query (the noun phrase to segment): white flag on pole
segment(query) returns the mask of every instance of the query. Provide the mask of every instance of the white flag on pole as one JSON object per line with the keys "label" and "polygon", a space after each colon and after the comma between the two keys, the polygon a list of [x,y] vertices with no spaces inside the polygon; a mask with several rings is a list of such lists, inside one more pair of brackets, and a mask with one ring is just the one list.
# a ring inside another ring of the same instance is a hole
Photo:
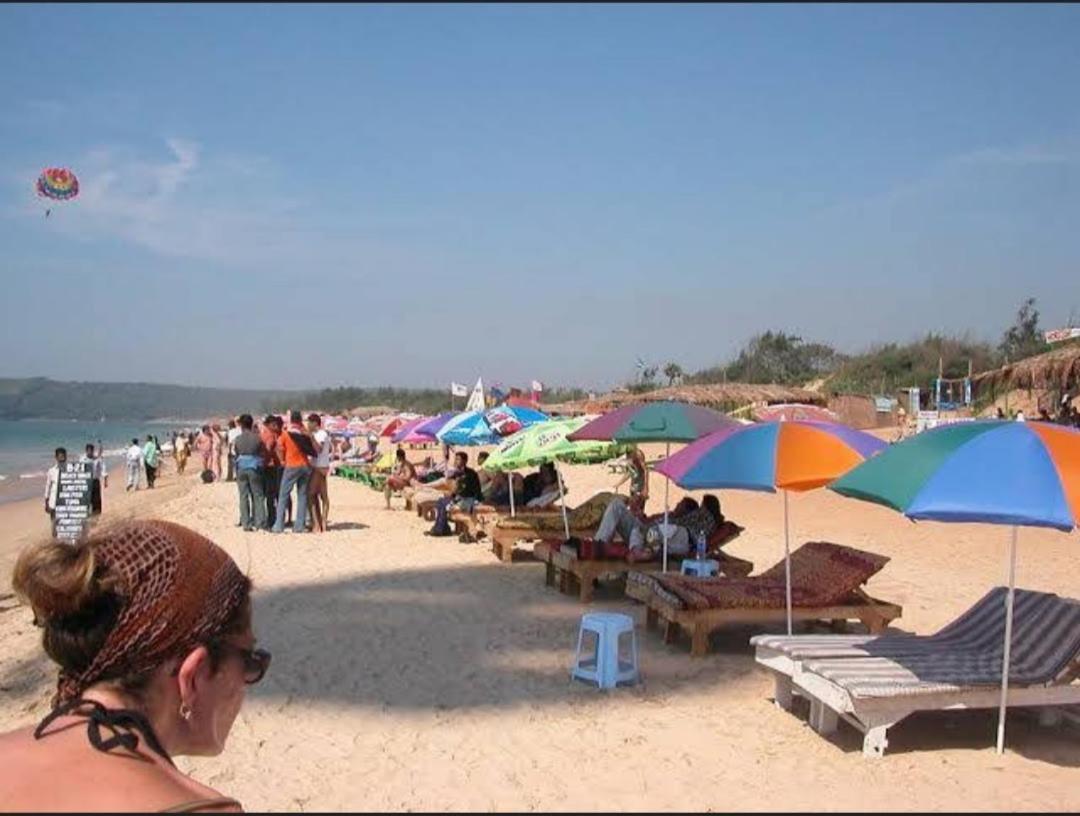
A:
{"label": "white flag on pole", "polygon": [[537,380],[533,380],[531,383],[531,387],[532,391],[537,392],[543,392],[543,384]]}
{"label": "white flag on pole", "polygon": [[465,408],[466,411],[484,411],[486,408],[482,378],[478,378],[477,382],[470,396]]}
{"label": "white flag on pole", "polygon": [[469,392],[467,385],[451,382],[450,387],[451,395],[457,397],[467,397]]}

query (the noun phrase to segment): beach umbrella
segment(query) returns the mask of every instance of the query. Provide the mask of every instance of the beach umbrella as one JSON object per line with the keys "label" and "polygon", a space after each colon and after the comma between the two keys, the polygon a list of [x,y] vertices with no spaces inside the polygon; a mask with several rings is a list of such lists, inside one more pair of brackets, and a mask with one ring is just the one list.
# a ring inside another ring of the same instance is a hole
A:
{"label": "beach umbrella", "polygon": [[423,416],[419,416],[403,423],[395,430],[391,436],[391,442],[397,444],[403,442],[409,433],[421,424],[431,419],[433,417]]}
{"label": "beach umbrella", "polygon": [[1046,423],[988,420],[939,426],[897,443],[828,486],[839,494],[884,505],[912,519],[948,522],[976,522],[1011,526],[1008,561],[1009,587],[1005,602],[1005,628],[997,741],[997,753],[1003,753],[1009,675],[1018,526],[1046,527],[1068,532],[1076,526],[1080,503],[1080,430]]}
{"label": "beach umbrella", "polygon": [[409,436],[405,441],[414,441],[425,442],[436,441],[438,432],[451,419],[457,415],[457,412],[449,411],[427,419],[412,429]]}
{"label": "beach umbrella", "polygon": [[695,442],[660,463],[655,469],[685,489],[736,489],[771,492],[782,489],[784,498],[784,532],[787,621],[788,634],[792,633],[792,615],[788,498],[788,491],[802,492],[824,486],[886,447],[885,442],[869,434],[836,424],[807,421],[781,421],[742,426],[723,430]]}
{"label": "beach umbrella", "polygon": [[[506,438],[485,462],[484,468],[493,472],[531,467],[550,462],[556,465],[561,499],[563,498],[563,482],[557,466],[559,462],[582,464],[602,462],[623,454],[626,450],[625,446],[615,443],[596,440],[570,441],[568,435],[586,424],[588,420],[584,417],[563,419],[553,419],[532,425]],[[565,501],[561,501],[565,532],[569,538],[569,527]],[[511,488],[511,512],[513,516],[513,492]]]}
{"label": "beach umbrella", "polygon": [[[675,401],[659,401],[625,406],[607,413],[585,425],[570,436],[571,440],[611,440],[623,443],[666,442],[665,457],[671,456],[671,442],[688,443],[726,428],[739,427],[740,423],[724,414],[701,406]],[[665,481],[664,510],[664,527],[662,569],[666,572],[667,560],[669,502],[669,484]]]}
{"label": "beach umbrella", "polygon": [[418,415],[413,413],[400,413],[389,417],[385,419],[379,431],[379,436],[384,437],[390,437],[405,424],[418,417]]}
{"label": "beach umbrella", "polygon": [[[493,445],[501,441],[503,437],[490,423],[487,416],[492,411],[464,411],[448,421],[436,434],[436,438],[444,444],[455,446]],[[503,428],[509,420],[513,420],[517,428],[524,428],[536,423],[548,420],[547,415],[533,409],[503,406],[497,409],[498,415],[492,417],[492,421],[501,422]]]}

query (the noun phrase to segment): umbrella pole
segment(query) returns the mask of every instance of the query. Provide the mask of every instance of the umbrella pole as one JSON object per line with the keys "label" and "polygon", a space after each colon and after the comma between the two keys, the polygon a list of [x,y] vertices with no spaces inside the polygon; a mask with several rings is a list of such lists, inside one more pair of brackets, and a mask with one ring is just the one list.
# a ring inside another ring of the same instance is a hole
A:
{"label": "umbrella pole", "polygon": [[511,518],[516,517],[514,494],[513,471],[507,471],[509,484]]}
{"label": "umbrella pole", "polygon": [[556,462],[554,464],[556,472],[560,498],[560,503],[562,510],[562,516],[564,524],[565,538],[570,539],[570,531],[568,522],[568,518],[564,495],[563,484],[561,473]]}
{"label": "umbrella pole", "polygon": [[[663,558],[662,571],[667,572],[668,552],[668,531],[669,509],[669,499],[670,479],[665,479],[664,514],[663,543]],[[670,441],[666,445],[666,451],[665,458],[670,457]],[[648,473],[645,477],[648,478]]]}
{"label": "umbrella pole", "polygon": [[789,530],[788,497],[788,493],[785,489],[783,492],[784,502],[784,532],[785,556],[786,600],[787,635],[791,636],[793,630],[792,621],[792,597],[791,576]]}
{"label": "umbrella pole", "polygon": [[1006,603],[1005,633],[999,717],[997,736],[997,754],[1002,754],[1004,749],[1005,723],[1007,703],[1008,683],[1011,652],[1011,641],[1013,617],[1017,533],[1017,528],[1014,524],[1011,533],[1009,563],[1009,586]]}

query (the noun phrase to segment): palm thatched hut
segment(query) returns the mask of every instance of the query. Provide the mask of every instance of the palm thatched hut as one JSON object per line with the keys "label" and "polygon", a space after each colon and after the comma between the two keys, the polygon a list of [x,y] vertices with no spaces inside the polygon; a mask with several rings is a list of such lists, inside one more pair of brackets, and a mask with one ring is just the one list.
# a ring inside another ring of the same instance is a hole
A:
{"label": "palm thatched hut", "polygon": [[975,375],[972,379],[977,398],[993,399],[998,393],[1017,390],[1037,391],[1055,398],[1067,393],[1074,393],[1080,383],[1080,344],[1072,344],[1051,351]]}

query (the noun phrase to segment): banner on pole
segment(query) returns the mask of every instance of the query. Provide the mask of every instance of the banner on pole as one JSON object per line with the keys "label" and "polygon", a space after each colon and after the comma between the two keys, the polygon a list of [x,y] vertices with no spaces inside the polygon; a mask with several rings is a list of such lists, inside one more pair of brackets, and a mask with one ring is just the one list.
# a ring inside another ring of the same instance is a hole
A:
{"label": "banner on pole", "polygon": [[467,397],[469,392],[467,385],[451,382],[450,387],[451,395],[457,397]]}
{"label": "banner on pole", "polygon": [[482,378],[478,378],[477,382],[473,390],[465,407],[465,411],[484,411],[486,408],[484,390]]}

